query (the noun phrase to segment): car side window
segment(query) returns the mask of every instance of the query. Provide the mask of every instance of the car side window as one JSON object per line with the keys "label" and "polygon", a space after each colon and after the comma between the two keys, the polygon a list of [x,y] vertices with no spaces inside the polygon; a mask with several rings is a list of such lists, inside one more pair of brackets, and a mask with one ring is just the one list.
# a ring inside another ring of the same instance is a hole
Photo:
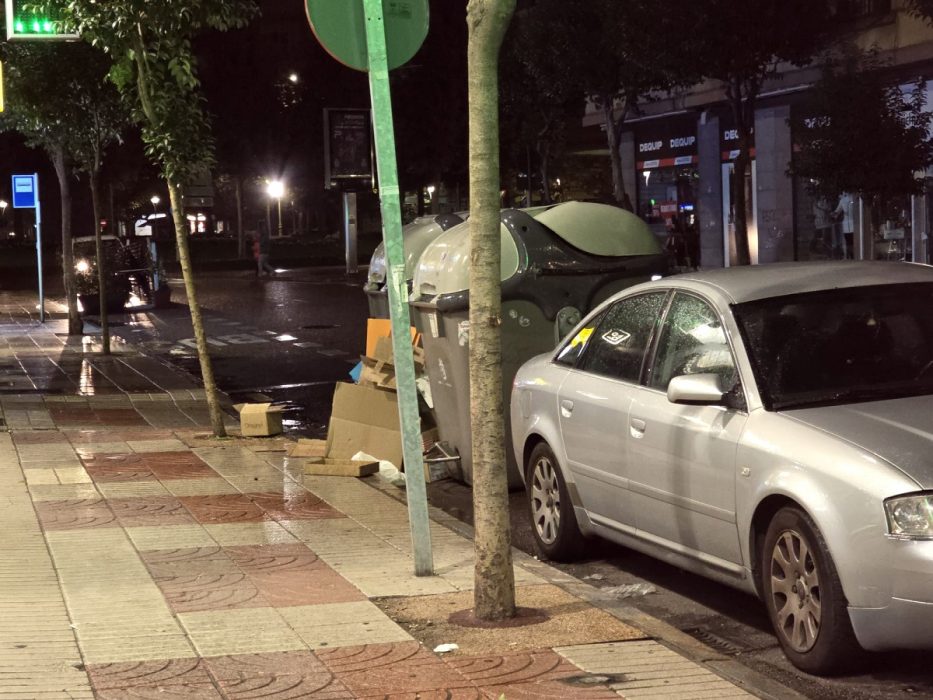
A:
{"label": "car side window", "polygon": [[654,363],[651,369],[648,383],[651,387],[666,391],[671,378],[683,375],[710,373],[720,375],[723,389],[728,392],[736,385],[737,373],[732,353],[719,317],[710,305],[698,298],[689,294],[677,293],[673,299],[660,334]]}
{"label": "car side window", "polygon": [[584,327],[580,328],[560,350],[554,359],[557,363],[570,366],[574,366],[586,347],[596,327],[605,314],[599,314],[591,319]]}
{"label": "car side window", "polygon": [[662,310],[666,292],[655,292],[624,299],[611,306],[592,334],[580,367],[584,371],[632,382],[639,381],[645,353],[653,330]]}

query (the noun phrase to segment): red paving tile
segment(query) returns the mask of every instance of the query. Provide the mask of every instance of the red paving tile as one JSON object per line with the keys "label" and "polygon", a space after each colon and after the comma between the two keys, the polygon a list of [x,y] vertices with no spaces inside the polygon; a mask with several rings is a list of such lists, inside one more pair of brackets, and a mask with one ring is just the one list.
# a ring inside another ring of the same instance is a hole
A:
{"label": "red paving tile", "polygon": [[141,497],[108,499],[108,503],[122,527],[127,527],[194,524],[194,519],[179,500],[171,496],[159,496],[155,497]]}
{"label": "red paving tile", "polygon": [[183,685],[168,685],[136,686],[131,688],[113,689],[98,691],[95,695],[98,700],[167,700],[175,697],[181,700],[225,700],[225,696],[212,684],[187,684]]}
{"label": "red paving tile", "polygon": [[247,495],[239,494],[223,494],[217,495],[179,497],[179,499],[200,524],[213,524],[247,522],[259,522],[270,519]]}
{"label": "red paving tile", "polygon": [[391,696],[412,697],[482,697],[469,679],[415,641],[393,644],[377,644],[315,651],[315,653],[342,683],[359,697],[387,697]]}
{"label": "red paving tile", "polygon": [[586,674],[582,670],[551,650],[526,652],[517,652],[479,657],[453,657],[446,662],[491,696],[497,698],[503,695],[511,700],[556,698],[579,698],[589,700],[618,700],[618,695],[606,686],[581,686],[568,683],[567,679]]}
{"label": "red paving tile", "polygon": [[250,498],[272,518],[277,521],[290,520],[332,518],[346,517],[345,515],[311,493],[305,491],[297,494],[289,495],[277,493],[249,493]]}
{"label": "red paving tile", "polygon": [[155,480],[154,474],[140,461],[140,455],[133,453],[98,453],[86,452],[82,454],[79,447],[79,454],[87,472],[93,480],[101,482]]}
{"label": "red paving tile", "polygon": [[158,578],[154,580],[174,613],[185,613],[237,608],[269,607],[269,603],[245,575],[239,572],[230,574],[197,574],[166,579]]}
{"label": "red paving tile", "polygon": [[88,665],[87,670],[94,690],[128,688],[139,685],[177,685],[210,683],[212,679],[208,674],[206,664],[200,659],[174,659],[167,660]]}
{"label": "red paving tile", "polygon": [[292,571],[300,571],[318,561],[317,555],[305,545],[301,543],[291,544],[257,545],[244,545],[225,547],[224,550],[239,567],[243,571],[250,574],[265,574]]}
{"label": "red paving tile", "polygon": [[225,694],[232,698],[318,698],[332,700],[342,700],[356,697],[332,674],[328,668],[309,651],[238,655],[207,658],[205,662]]}
{"label": "red paving tile", "polygon": [[140,552],[140,557],[147,566],[167,563],[191,561],[202,559],[229,559],[228,555],[218,546],[208,547],[184,548],[168,550],[149,550]]}
{"label": "red paving tile", "polygon": [[220,475],[193,453],[188,451],[177,451],[175,452],[153,452],[140,454],[141,461],[159,480],[165,480],[199,478],[215,478]]}
{"label": "red paving tile", "polygon": [[58,530],[81,529],[97,527],[116,527],[118,523],[115,516],[103,499],[98,498],[92,499],[82,499],[36,502],[34,505],[42,528],[46,530]]}

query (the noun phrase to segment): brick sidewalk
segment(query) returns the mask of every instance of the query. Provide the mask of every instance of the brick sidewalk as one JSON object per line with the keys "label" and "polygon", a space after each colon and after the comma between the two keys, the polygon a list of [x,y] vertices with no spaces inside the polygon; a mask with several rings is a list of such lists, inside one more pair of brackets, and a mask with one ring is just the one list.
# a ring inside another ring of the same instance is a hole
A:
{"label": "brick sidewalk", "polygon": [[[4,533],[0,566],[0,698],[358,698],[369,697],[496,698],[697,698],[746,696],[745,692],[558,585],[567,576],[516,552],[518,604],[544,611],[547,619],[532,626],[487,631],[448,624],[448,613],[470,607],[473,578],[472,542],[443,525],[446,515],[431,512],[435,577],[414,577],[406,507],[383,491],[378,475],[365,480],[304,476],[302,459],[287,458],[283,438],[214,440],[206,435],[207,412],[196,388],[126,392],[117,379],[105,394],[82,396],[80,381],[71,391],[52,395],[36,388],[39,357],[55,364],[73,354],[94,369],[97,360],[47,329],[0,324],[0,383],[18,365],[33,386],[33,391],[0,390],[0,409],[6,428],[0,430],[0,530]],[[458,643],[461,649],[444,655],[431,651],[438,641]]]}

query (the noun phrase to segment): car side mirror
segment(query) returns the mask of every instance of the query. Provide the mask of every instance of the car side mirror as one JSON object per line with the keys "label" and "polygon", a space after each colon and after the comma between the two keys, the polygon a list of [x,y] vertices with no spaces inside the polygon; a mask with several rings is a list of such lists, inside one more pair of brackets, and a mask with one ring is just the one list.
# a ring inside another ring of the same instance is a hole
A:
{"label": "car side mirror", "polygon": [[722,404],[726,393],[722,387],[721,379],[718,374],[708,373],[677,376],[670,380],[667,391],[668,400],[673,403],[695,405],[713,405]]}

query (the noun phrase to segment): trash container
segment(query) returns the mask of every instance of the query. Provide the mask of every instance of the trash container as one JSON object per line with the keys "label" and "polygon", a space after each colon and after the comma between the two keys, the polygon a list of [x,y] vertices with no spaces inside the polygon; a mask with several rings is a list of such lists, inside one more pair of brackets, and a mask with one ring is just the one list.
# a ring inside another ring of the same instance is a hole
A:
{"label": "trash container", "polygon": [[[578,323],[582,315],[619,290],[667,273],[668,263],[660,245],[646,223],[632,213],[616,207],[594,203],[569,202],[526,210],[509,209],[501,212],[502,364],[505,434],[510,435],[508,404],[515,372],[527,359],[554,348],[559,340]],[[459,453],[462,478],[472,484],[469,384],[469,224],[456,225],[436,238],[423,252],[414,276],[410,306],[423,335],[426,367],[440,440]],[[521,486],[520,472],[510,449],[506,449],[510,487]]]}
{"label": "trash container", "polygon": [[[405,255],[406,278],[410,286],[415,266],[425,248],[444,231],[465,221],[466,213],[445,214],[419,217],[403,227],[403,247]],[[379,243],[372,256],[364,289],[367,295],[370,317],[389,319],[389,305],[386,287],[386,259],[384,243]]]}

